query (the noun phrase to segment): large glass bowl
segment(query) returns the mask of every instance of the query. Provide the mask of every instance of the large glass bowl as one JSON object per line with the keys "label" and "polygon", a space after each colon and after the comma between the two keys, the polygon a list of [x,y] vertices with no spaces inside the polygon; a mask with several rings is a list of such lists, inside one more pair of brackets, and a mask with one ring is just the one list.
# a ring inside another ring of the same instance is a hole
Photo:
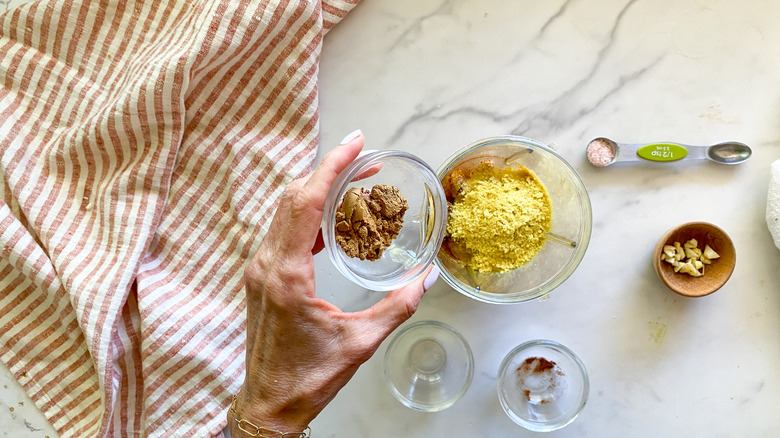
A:
{"label": "large glass bowl", "polygon": [[[443,189],[434,171],[423,161],[414,155],[398,150],[366,151],[340,173],[327,195],[323,212],[322,229],[324,244],[329,257],[339,271],[350,280],[368,289],[376,291],[388,291],[407,285],[423,274],[435,257],[441,245],[446,225],[447,209]],[[370,189],[377,184],[394,185],[407,200],[408,208],[404,215],[403,224],[398,235],[378,260],[372,261],[349,257],[336,241],[335,218],[345,193],[352,188]]]}
{"label": "large glass bowl", "polygon": [[481,273],[454,259],[448,251],[440,250],[435,262],[441,270],[443,279],[459,292],[481,301],[495,303],[519,303],[544,296],[564,282],[576,269],[583,257],[590,240],[592,224],[592,214],[590,200],[584,184],[572,166],[552,149],[535,140],[514,136],[504,136],[484,139],[471,144],[457,152],[444,162],[437,173],[440,180],[444,181],[448,174],[457,169],[466,171],[489,159],[497,169],[513,166],[523,166],[534,173],[549,195],[552,213],[551,224],[543,246],[529,262],[515,269],[499,273]]}

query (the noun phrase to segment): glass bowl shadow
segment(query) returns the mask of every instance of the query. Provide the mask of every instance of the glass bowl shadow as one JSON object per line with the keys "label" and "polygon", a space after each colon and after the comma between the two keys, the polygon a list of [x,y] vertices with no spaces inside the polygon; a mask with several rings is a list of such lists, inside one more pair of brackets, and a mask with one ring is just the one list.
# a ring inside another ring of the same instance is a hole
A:
{"label": "glass bowl shadow", "polygon": [[480,140],[465,147],[446,160],[437,172],[440,180],[444,181],[453,170],[468,171],[488,160],[498,169],[514,166],[522,166],[533,172],[546,190],[550,199],[552,212],[551,225],[543,246],[529,262],[515,269],[499,273],[481,273],[458,261],[447,250],[440,251],[435,262],[442,272],[442,278],[458,292],[483,302],[504,304],[524,302],[544,296],[564,282],[576,269],[583,258],[590,240],[592,225],[592,211],[589,197],[583,182],[575,170],[568,162],[549,147],[533,139],[514,136],[502,136]]}
{"label": "glass bowl shadow", "polygon": [[[406,285],[418,278],[433,261],[441,245],[445,231],[447,214],[446,198],[442,186],[432,168],[416,156],[402,151],[387,150],[383,151],[365,151],[339,174],[327,195],[323,212],[322,226],[323,240],[328,256],[339,272],[355,283],[373,291],[389,291]],[[407,200],[408,208],[404,215],[403,224],[398,235],[378,260],[372,261],[349,257],[336,241],[335,218],[345,193],[352,188],[370,189],[377,184],[394,185]]]}

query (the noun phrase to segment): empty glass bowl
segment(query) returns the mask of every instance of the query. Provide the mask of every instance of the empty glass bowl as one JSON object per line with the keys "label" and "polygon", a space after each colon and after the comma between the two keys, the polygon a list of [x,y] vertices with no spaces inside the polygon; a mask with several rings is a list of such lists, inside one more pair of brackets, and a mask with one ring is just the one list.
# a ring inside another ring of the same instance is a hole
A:
{"label": "empty glass bowl", "polygon": [[494,303],[515,303],[531,300],[545,295],[565,281],[576,269],[583,257],[590,240],[592,224],[591,204],[585,186],[573,167],[553,150],[537,141],[522,137],[505,136],[484,139],[471,144],[452,155],[438,170],[438,178],[443,181],[454,170],[468,171],[487,159],[498,169],[514,166],[522,166],[533,172],[546,190],[550,199],[552,214],[550,229],[546,236],[545,243],[530,261],[515,269],[499,273],[480,273],[454,259],[448,251],[440,251],[435,261],[441,270],[443,279],[456,290],[477,300]]}
{"label": "empty glass bowl", "polygon": [[396,398],[407,407],[424,412],[434,412],[442,410],[452,405],[465,393],[473,378],[473,355],[468,343],[456,330],[445,324],[434,321],[422,321],[410,325],[395,335],[388,346],[384,359],[385,376],[388,387]]}
{"label": "empty glass bowl", "polygon": [[[350,280],[368,289],[378,291],[388,291],[407,285],[419,277],[432,262],[441,245],[445,229],[447,213],[446,198],[441,185],[435,173],[425,162],[411,154],[395,150],[381,151],[366,151],[341,172],[327,195],[323,212],[322,229],[324,244],[329,257],[339,271]],[[370,189],[377,184],[394,185],[407,200],[408,208],[404,215],[403,224],[398,235],[378,260],[372,261],[349,257],[336,241],[335,218],[345,193],[352,188]]]}
{"label": "empty glass bowl", "polygon": [[584,407],[589,393],[589,381],[585,366],[571,350],[556,342],[544,340],[537,340],[524,343],[512,350],[505,358],[500,366],[498,376],[498,397],[503,410],[514,422],[532,431],[543,432],[555,430],[564,427],[575,419]]}

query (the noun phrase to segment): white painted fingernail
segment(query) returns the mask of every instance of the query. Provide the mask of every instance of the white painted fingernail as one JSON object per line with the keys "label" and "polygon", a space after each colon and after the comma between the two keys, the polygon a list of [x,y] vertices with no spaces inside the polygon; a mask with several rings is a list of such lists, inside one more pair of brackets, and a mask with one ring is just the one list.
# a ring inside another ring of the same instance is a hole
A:
{"label": "white painted fingernail", "polygon": [[355,139],[361,135],[362,135],[362,130],[358,129],[345,136],[340,143],[340,145],[343,145],[348,143]]}
{"label": "white painted fingernail", "polygon": [[428,274],[423,283],[423,287],[425,291],[429,290],[431,288],[438,278],[440,273],[440,269],[436,266],[434,264],[434,266],[430,273]]}

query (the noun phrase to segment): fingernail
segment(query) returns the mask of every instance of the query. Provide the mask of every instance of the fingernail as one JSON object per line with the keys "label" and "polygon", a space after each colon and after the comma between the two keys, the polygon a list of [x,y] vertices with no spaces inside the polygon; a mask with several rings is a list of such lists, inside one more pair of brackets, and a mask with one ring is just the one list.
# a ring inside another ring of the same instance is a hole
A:
{"label": "fingernail", "polygon": [[362,130],[358,129],[345,136],[340,143],[340,145],[343,145],[348,143],[355,139],[361,135],[362,135]]}
{"label": "fingernail", "polygon": [[440,269],[436,266],[434,264],[434,266],[430,273],[428,274],[423,283],[423,287],[425,291],[429,290],[431,288],[438,278],[440,273]]}

